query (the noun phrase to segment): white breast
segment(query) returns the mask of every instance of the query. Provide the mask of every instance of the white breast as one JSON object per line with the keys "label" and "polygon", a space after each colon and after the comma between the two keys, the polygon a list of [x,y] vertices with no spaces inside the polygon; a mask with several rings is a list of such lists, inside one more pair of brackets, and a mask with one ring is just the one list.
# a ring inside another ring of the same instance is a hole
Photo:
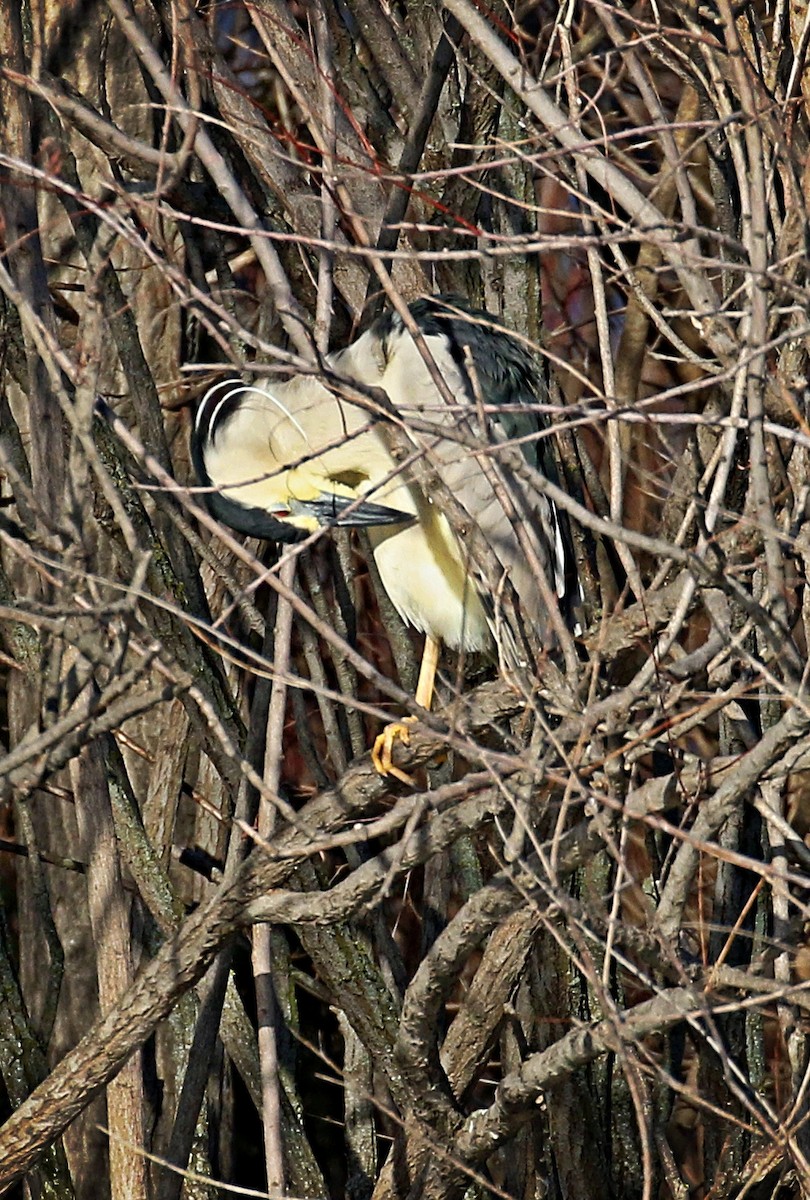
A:
{"label": "white breast", "polygon": [[491,643],[491,635],[483,607],[473,584],[462,563],[460,547],[445,518],[433,510],[428,521],[393,530],[380,528],[369,530],[375,558],[385,590],[403,619],[418,630],[439,639],[449,647],[475,651],[485,650]]}
{"label": "white breast", "polygon": [[[384,502],[402,511],[414,511],[418,521],[405,528],[377,528],[369,531],[375,559],[385,589],[403,619],[418,630],[439,639],[449,647],[477,651],[489,648],[493,640],[481,600],[464,561],[464,552],[448,521],[417,486],[400,475],[395,483],[389,483],[381,492]],[[458,419],[439,394],[424,361],[408,335],[399,334],[387,359],[379,356],[379,345],[367,333],[341,355],[338,367],[363,383],[383,387],[404,415],[414,414],[435,422],[439,432],[444,422]],[[441,366],[451,393],[464,392],[458,369],[449,358],[444,338],[426,337],[426,342]],[[458,447],[437,437],[412,437],[421,450],[430,447],[429,458],[434,467],[442,461],[442,451],[458,461]],[[473,458],[464,455],[465,471],[476,479],[483,474]],[[396,470],[394,460],[383,450],[388,470]]]}

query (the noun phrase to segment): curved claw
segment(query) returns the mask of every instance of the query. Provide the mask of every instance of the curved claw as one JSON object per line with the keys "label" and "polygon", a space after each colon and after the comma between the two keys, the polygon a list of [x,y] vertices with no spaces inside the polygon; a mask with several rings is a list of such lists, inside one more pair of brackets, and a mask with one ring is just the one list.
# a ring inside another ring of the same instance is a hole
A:
{"label": "curved claw", "polygon": [[371,753],[372,763],[379,774],[383,776],[392,776],[402,782],[411,786],[415,786],[415,782],[412,777],[393,763],[392,758],[394,744],[400,740],[405,747],[410,743],[410,726],[416,722],[416,717],[408,717],[388,724],[375,740]]}

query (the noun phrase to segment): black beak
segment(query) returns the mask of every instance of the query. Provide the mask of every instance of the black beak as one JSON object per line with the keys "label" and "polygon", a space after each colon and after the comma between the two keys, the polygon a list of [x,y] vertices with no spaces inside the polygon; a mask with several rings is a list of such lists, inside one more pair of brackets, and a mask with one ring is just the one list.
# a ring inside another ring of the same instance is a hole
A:
{"label": "black beak", "polygon": [[352,499],[333,494],[322,493],[320,498],[310,501],[294,500],[290,502],[290,511],[295,514],[314,516],[320,524],[344,527],[364,527],[405,524],[415,521],[415,515],[361,499]]}

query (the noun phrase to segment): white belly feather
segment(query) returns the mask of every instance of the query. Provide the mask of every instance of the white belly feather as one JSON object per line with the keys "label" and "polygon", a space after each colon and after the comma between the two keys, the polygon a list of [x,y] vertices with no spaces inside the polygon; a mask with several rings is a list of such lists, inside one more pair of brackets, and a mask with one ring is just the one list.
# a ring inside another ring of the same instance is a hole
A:
{"label": "white belly feather", "polygon": [[469,651],[485,650],[491,643],[491,634],[480,599],[469,576],[462,566],[458,542],[445,518],[432,509],[428,532],[422,522],[407,527],[390,530],[379,528],[370,530],[374,555],[385,589],[404,621],[424,633],[439,639],[450,648],[463,648]]}

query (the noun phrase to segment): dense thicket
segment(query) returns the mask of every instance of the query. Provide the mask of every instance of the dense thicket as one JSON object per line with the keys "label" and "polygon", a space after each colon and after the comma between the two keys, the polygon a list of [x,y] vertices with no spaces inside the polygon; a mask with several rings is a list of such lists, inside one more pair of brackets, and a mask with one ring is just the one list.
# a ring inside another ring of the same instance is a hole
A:
{"label": "dense thicket", "polygon": [[[523,1198],[794,1197],[810,1194],[807,1033],[810,698],[807,685],[810,446],[807,405],[810,28],[806,5],[542,3],[221,0],[0,0],[0,328],[0,554],[2,869],[0,944],[0,1189],[37,1197],[215,1197],[228,1182],[302,1197]],[[407,710],[420,646],[379,591],[362,542],[341,533],[281,554],[216,527],[191,485],[187,435],[196,401],[226,365],[249,374],[309,370],[380,311],[438,291],[460,294],[531,344],[547,372],[560,502],[570,514],[582,589],[575,632],[520,680],[500,677],[497,664],[444,658],[435,712],[398,753],[415,786],[381,780],[366,751],[383,718]]]}

